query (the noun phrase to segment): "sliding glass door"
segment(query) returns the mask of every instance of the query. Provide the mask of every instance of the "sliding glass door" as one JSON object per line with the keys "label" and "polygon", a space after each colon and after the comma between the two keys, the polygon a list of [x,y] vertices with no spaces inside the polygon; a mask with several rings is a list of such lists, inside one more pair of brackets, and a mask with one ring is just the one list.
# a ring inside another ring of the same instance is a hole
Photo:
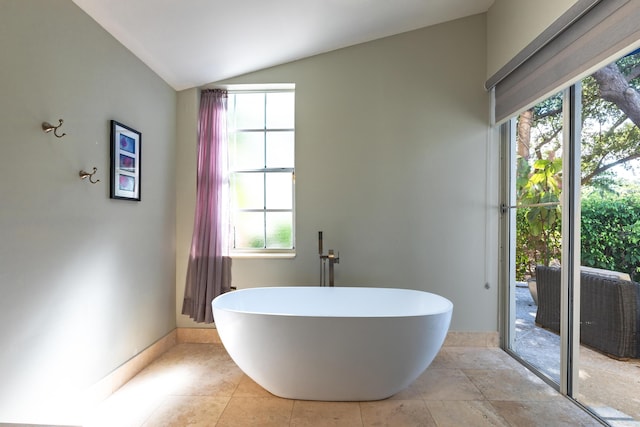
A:
{"label": "sliding glass door", "polygon": [[501,128],[506,187],[502,209],[504,223],[507,296],[506,349],[559,389],[610,424],[640,422],[640,285],[634,281],[640,280],[640,76],[640,52],[632,52],[519,114]]}
{"label": "sliding glass door", "polygon": [[634,282],[640,280],[640,122],[640,53],[636,51],[624,56],[582,80],[582,129],[580,141],[581,226],[580,323],[579,373],[575,398],[613,425],[630,425],[634,420],[640,424],[640,285]]}
{"label": "sliding glass door", "polygon": [[[559,312],[549,318],[541,317],[537,310],[539,294],[536,273],[538,266],[558,268],[561,264],[562,240],[561,217],[561,190],[563,135],[563,92],[555,94],[523,112],[512,122],[510,140],[514,141],[509,148],[510,167],[512,171],[509,204],[503,207],[503,213],[509,214],[512,225],[511,246],[510,291],[512,306],[511,350],[555,383],[560,383],[560,334]],[[541,297],[546,298],[554,292],[544,288]],[[559,307],[559,293],[551,302]]]}

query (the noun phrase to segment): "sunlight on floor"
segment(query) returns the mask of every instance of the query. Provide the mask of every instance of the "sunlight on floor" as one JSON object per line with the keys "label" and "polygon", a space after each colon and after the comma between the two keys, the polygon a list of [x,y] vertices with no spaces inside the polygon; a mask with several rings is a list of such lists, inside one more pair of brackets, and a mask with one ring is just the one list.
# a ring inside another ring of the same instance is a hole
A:
{"label": "sunlight on floor", "polygon": [[312,402],[278,398],[267,392],[240,371],[220,344],[178,344],[146,368],[100,405],[85,422],[84,426],[182,426],[186,425],[229,426],[307,426],[329,425],[345,427],[387,425],[400,426],[423,425],[429,426],[478,425],[517,426],[523,425],[594,426],[601,425],[500,349],[492,347],[444,347],[429,368],[408,388],[389,399],[373,402]]}

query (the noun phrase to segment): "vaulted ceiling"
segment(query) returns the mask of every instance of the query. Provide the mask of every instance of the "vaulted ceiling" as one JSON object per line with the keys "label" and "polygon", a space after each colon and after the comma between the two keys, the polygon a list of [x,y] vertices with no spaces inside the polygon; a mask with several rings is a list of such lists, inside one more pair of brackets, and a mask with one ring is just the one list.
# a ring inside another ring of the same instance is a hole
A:
{"label": "vaulted ceiling", "polygon": [[176,90],[199,86],[234,76],[341,48],[487,11],[494,0],[199,0],[72,0]]}

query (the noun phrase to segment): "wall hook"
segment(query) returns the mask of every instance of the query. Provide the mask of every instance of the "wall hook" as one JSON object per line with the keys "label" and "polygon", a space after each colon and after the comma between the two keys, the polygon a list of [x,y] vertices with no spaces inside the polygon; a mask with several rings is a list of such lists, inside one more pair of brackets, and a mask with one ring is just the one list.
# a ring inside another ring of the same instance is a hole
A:
{"label": "wall hook", "polygon": [[42,124],[42,128],[45,133],[49,133],[49,132],[53,131],[53,133],[56,137],[61,138],[67,134],[63,132],[60,136],[57,132],[58,128],[62,127],[63,121],[64,120],[60,119],[59,118],[59,122],[58,126],[55,126],[47,122],[43,122]]}
{"label": "wall hook", "polygon": [[94,181],[93,178],[97,171],[97,167],[93,167],[93,169],[92,173],[89,173],[83,170],[82,170],[78,173],[82,180],[83,179],[89,178],[89,180],[93,185],[101,181],[98,179]]}

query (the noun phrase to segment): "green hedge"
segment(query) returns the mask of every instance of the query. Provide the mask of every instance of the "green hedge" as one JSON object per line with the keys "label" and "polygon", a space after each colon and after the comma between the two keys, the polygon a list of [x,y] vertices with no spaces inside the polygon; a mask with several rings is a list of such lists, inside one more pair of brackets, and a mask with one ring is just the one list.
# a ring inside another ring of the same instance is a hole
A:
{"label": "green hedge", "polygon": [[[595,192],[582,198],[581,233],[581,265],[628,273],[634,281],[640,281],[640,195],[631,194],[620,196],[601,196]],[[523,280],[532,275],[535,265],[560,261],[560,222],[558,221],[543,225],[543,233],[535,233],[528,220],[530,210],[522,209],[517,212],[516,263],[516,280]]]}
{"label": "green hedge", "polygon": [[582,199],[581,234],[581,264],[588,266],[629,273],[633,280],[640,280],[640,196],[636,195],[616,196],[601,196],[595,193]]}

